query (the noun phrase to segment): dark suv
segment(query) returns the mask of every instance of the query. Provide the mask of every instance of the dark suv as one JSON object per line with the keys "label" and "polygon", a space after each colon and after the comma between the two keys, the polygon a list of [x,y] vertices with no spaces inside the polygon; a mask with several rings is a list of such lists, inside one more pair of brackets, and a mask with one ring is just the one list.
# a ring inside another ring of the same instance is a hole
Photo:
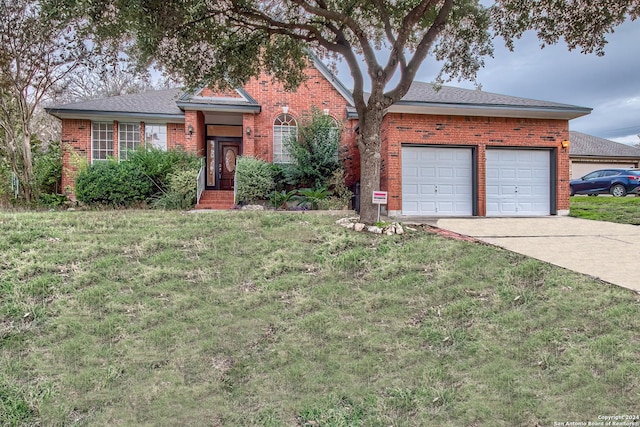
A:
{"label": "dark suv", "polygon": [[622,197],[628,194],[638,194],[640,191],[640,170],[636,169],[605,169],[591,172],[581,178],[570,181],[570,195],[579,194],[597,195],[598,194],[611,194],[616,197]]}

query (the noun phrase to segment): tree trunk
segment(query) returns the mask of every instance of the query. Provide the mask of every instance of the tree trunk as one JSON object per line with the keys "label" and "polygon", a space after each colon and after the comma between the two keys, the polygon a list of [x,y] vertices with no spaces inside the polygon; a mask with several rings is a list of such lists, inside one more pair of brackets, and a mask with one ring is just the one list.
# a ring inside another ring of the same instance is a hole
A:
{"label": "tree trunk", "polygon": [[381,136],[383,112],[367,109],[364,120],[361,120],[360,134],[358,137],[358,145],[360,153],[361,168],[360,179],[361,177],[360,206],[360,221],[367,224],[372,224],[376,222],[378,217],[378,206],[372,203],[372,192],[380,189],[381,165]]}
{"label": "tree trunk", "polygon": [[22,145],[22,167],[21,186],[23,190],[24,197],[26,202],[31,202],[37,195],[35,189],[35,182],[33,168],[33,162],[31,146],[31,139],[29,134],[23,128]]}

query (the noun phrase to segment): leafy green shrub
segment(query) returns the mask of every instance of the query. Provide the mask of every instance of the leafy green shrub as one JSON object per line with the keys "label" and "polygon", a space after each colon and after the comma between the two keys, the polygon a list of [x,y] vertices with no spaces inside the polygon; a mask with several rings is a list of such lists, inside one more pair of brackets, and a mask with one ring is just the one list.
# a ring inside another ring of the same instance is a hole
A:
{"label": "leafy green shrub", "polygon": [[301,202],[297,205],[308,205],[311,209],[318,210],[319,204],[326,200],[332,193],[332,192],[323,187],[316,189],[308,188],[298,190]]}
{"label": "leafy green shrub", "polygon": [[190,209],[196,204],[197,186],[196,181],[199,169],[191,168],[190,169],[178,171],[168,175],[168,190],[153,202],[154,207],[162,209]]}
{"label": "leafy green shrub", "polygon": [[38,197],[38,203],[42,206],[50,208],[56,208],[64,205],[68,200],[67,196],[62,194],[50,193],[40,193]]}
{"label": "leafy green shrub", "polygon": [[274,175],[274,169],[271,164],[263,160],[252,157],[244,156],[237,157],[235,180],[236,178],[236,187],[235,185],[237,203],[251,203],[261,199],[267,199],[271,191],[275,188]]}
{"label": "leafy green shrub", "polygon": [[344,174],[344,170],[341,168],[335,171],[327,182],[329,190],[332,190],[333,195],[325,200],[319,203],[319,209],[342,209],[349,208],[351,204],[353,193],[345,184]]}
{"label": "leafy green shrub", "polygon": [[151,180],[138,167],[135,163],[127,161],[119,163],[115,161],[107,161],[105,162],[96,162],[78,175],[76,182],[76,197],[79,201],[90,205],[129,206],[149,199],[154,192],[154,186]]}
{"label": "leafy green shrub", "polygon": [[287,203],[294,200],[298,197],[298,190],[285,191],[287,190],[283,190],[281,191],[274,191],[269,194],[270,205],[276,209],[287,209]]}
{"label": "leafy green shrub", "polygon": [[40,148],[34,151],[34,173],[37,187],[40,194],[51,194],[53,195],[61,193],[61,185],[63,164],[62,163],[62,153],[60,141],[51,141],[45,149]]}
{"label": "leafy green shrub", "polygon": [[181,170],[189,170],[193,169],[198,170],[200,166],[200,160],[195,154],[186,152],[180,149],[163,151],[155,148],[140,147],[140,148],[130,153],[128,162],[135,166],[139,170],[150,179],[154,186],[156,195],[167,191],[169,187],[169,175]]}
{"label": "leafy green shrub", "polygon": [[142,147],[130,153],[129,160],[118,163],[117,161],[97,162],[80,172],[76,180],[76,198],[81,202],[92,205],[99,204],[114,206],[130,206],[142,202],[154,200],[154,205],[161,208],[180,209],[192,206],[195,198],[197,173],[201,163],[196,155],[182,150],[172,150],[166,151]]}
{"label": "leafy green shrub", "polygon": [[310,118],[303,122],[299,128],[297,137],[293,135],[284,141],[285,145],[291,156],[293,163],[282,168],[287,184],[319,188],[326,185],[333,172],[341,167],[341,163],[338,153],[341,133],[334,119],[330,116],[322,114],[318,109],[314,107]]}

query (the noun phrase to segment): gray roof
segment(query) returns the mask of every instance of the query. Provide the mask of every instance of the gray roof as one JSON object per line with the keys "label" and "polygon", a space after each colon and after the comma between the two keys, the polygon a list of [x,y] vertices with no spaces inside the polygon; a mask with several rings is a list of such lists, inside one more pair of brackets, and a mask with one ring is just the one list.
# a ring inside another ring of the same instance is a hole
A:
{"label": "gray roof", "polygon": [[[590,114],[591,108],[553,102],[503,95],[477,90],[459,88],[448,86],[437,86],[432,83],[418,82],[413,82],[405,96],[398,102],[390,107],[388,111],[394,113],[405,113],[445,115],[526,118],[555,119],[568,120]],[[354,108],[349,108],[349,116],[355,118],[357,115]]]}
{"label": "gray roof", "polygon": [[127,113],[132,113],[146,115],[184,115],[183,111],[177,106],[176,101],[184,91],[178,88],[150,91],[137,94],[125,95],[55,106],[47,108],[48,112],[55,115],[62,113],[78,113],[107,112],[116,114]]}
{"label": "gray roof", "polygon": [[[588,114],[592,109],[565,104],[515,97],[476,90],[464,89],[442,85],[438,91],[432,83],[414,82],[403,99],[389,109],[390,112],[405,112],[422,114],[473,115],[502,117],[545,118],[570,119]],[[45,110],[58,117],[96,116],[163,117],[184,117],[183,109],[209,109],[229,111],[245,111],[260,112],[260,105],[247,94],[244,99],[215,99],[195,97],[179,88],[151,91],[138,94],[118,96],[51,107]],[[348,107],[349,117],[357,117],[354,107]]]}
{"label": "gray roof", "polygon": [[442,86],[438,89],[433,83],[417,82],[412,83],[410,88],[406,95],[402,98],[401,103],[410,102],[449,104],[467,104],[481,106],[498,106],[521,107],[546,108],[575,109],[584,109],[584,107],[579,107],[572,105],[497,94],[480,90],[466,89],[448,86]]}
{"label": "gray roof", "polygon": [[582,133],[574,131],[570,131],[570,156],[577,156],[606,157],[635,158],[640,158],[640,148],[633,147],[628,145]]}

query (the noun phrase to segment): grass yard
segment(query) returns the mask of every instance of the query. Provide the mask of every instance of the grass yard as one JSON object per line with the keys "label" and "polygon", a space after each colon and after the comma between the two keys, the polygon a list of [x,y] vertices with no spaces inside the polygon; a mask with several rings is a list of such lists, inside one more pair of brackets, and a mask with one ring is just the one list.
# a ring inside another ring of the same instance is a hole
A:
{"label": "grass yard", "polygon": [[570,206],[570,216],[588,219],[620,223],[627,224],[640,225],[640,197],[631,196],[619,198],[605,196],[605,197],[572,196]]}
{"label": "grass yard", "polygon": [[334,225],[335,218],[308,214],[221,212],[195,214],[145,211],[0,213],[0,419],[3,425],[296,426],[553,426],[555,422],[596,422],[600,415],[637,414],[640,400],[640,310],[638,294],[483,244],[456,241],[421,232],[390,237],[355,233]]}

